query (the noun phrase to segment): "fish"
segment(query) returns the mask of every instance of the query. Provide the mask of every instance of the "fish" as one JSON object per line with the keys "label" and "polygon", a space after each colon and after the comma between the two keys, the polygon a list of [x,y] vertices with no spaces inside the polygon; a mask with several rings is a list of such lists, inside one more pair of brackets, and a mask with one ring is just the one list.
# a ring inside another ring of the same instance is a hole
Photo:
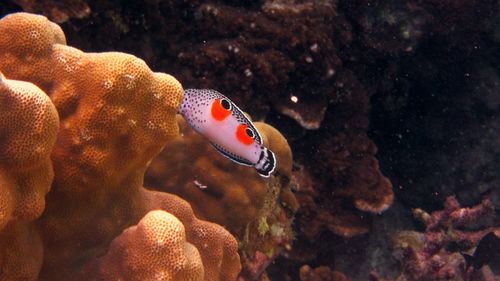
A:
{"label": "fish", "polygon": [[272,151],[263,145],[262,136],[249,118],[245,115],[241,109],[228,98],[216,90],[208,89],[185,89],[183,101],[180,106],[179,112],[190,126],[198,133],[207,138],[214,148],[226,157],[235,162],[242,165],[254,167],[259,175],[267,178],[275,171],[277,163],[275,155]]}
{"label": "fish", "polygon": [[494,263],[498,264],[500,261],[500,237],[493,232],[489,232],[481,238],[475,250],[473,255],[462,253],[466,262],[468,269],[471,265],[476,271],[486,264]]}

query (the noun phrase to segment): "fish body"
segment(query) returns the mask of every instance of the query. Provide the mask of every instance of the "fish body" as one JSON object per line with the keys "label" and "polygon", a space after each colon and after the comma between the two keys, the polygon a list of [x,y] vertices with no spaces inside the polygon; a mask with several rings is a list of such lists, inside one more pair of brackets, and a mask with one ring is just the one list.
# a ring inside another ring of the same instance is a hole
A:
{"label": "fish body", "polygon": [[480,239],[475,250],[473,255],[462,253],[466,262],[467,268],[472,266],[475,270],[479,270],[482,267],[487,264],[494,263],[498,265],[500,262],[500,237],[495,234],[495,232],[489,232]]}
{"label": "fish body", "polygon": [[240,164],[254,167],[261,176],[265,177],[269,177],[275,169],[276,165],[276,159],[274,153],[263,145],[262,138],[260,134],[254,125],[232,101],[217,91],[208,89],[186,89],[184,93],[184,98],[180,108],[179,112],[195,131],[206,137],[217,150],[230,159]]}

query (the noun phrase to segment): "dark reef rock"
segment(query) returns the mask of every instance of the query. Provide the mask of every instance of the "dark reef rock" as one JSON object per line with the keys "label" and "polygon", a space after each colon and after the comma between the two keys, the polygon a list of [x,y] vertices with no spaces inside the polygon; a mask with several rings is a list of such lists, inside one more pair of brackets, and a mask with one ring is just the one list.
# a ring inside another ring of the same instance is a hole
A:
{"label": "dark reef rock", "polygon": [[[377,161],[374,157],[376,151],[376,147],[366,134],[368,127],[368,121],[367,114],[369,110],[368,96],[366,92],[352,75],[346,71],[343,76],[338,79],[347,95],[339,98],[340,102],[333,107],[326,118],[326,125],[319,131],[321,137],[312,136],[304,142],[307,146],[299,146],[295,155],[296,159],[304,164],[306,173],[310,173],[310,183],[299,183],[300,188],[297,193],[298,198],[302,206],[299,218],[302,232],[312,239],[324,230],[329,230],[341,236],[350,237],[369,232],[369,217],[362,212],[381,213],[392,204],[393,198],[392,185],[380,172]],[[312,152],[308,146],[315,148]]]}
{"label": "dark reef rock", "polygon": [[348,281],[347,277],[343,274],[339,272],[332,271],[330,268],[323,266],[318,267],[314,269],[307,265],[303,265],[300,270],[300,280],[303,281]]}
{"label": "dark reef rock", "polygon": [[262,114],[268,104],[277,111],[294,119],[305,129],[317,129],[320,125],[328,105],[338,94],[338,89],[334,87],[335,75],[342,66],[338,53],[338,47],[347,44],[350,39],[350,31],[344,18],[337,15],[334,3],[308,1],[299,4],[283,1],[270,1],[264,3],[261,9],[248,11],[241,8],[212,4],[204,4],[196,8],[194,15],[194,21],[198,36],[201,42],[183,50],[178,55],[180,63],[190,70],[186,83],[202,87],[215,87],[230,95],[234,95],[239,103],[252,110]]}
{"label": "dark reef rock", "polygon": [[14,3],[18,5],[26,12],[34,13],[43,14],[50,18],[53,21],[57,23],[63,23],[73,18],[81,19],[89,16],[91,11],[88,5],[86,0],[64,0],[66,1],[48,0],[37,1],[29,0],[13,0]]}

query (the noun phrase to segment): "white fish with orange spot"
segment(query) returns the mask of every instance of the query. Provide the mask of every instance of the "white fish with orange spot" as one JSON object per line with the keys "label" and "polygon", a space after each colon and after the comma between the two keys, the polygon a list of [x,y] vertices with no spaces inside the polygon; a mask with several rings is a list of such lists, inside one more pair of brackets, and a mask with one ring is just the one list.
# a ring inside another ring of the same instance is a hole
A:
{"label": "white fish with orange spot", "polygon": [[273,152],[267,148],[263,146],[262,138],[260,134],[253,124],[233,102],[217,91],[208,89],[186,89],[184,92],[184,98],[179,111],[194,130],[206,137],[217,150],[233,161],[240,164],[254,167],[261,176],[268,177],[273,173],[276,167],[276,158]]}

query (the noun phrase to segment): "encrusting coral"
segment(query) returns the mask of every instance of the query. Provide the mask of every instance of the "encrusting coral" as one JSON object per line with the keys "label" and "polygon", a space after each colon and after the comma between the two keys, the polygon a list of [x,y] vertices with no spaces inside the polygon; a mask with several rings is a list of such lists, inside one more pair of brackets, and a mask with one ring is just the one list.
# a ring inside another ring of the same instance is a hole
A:
{"label": "encrusting coral", "polygon": [[289,186],[292,167],[292,155],[286,139],[275,129],[269,125],[259,122],[254,123],[261,134],[265,145],[275,152],[278,165],[274,176],[268,180],[259,176],[253,168],[236,164],[220,154],[206,139],[192,130],[180,116],[178,120],[181,131],[181,135],[167,142],[168,151],[164,151],[152,161],[145,178],[146,185],[156,187],[163,191],[176,194],[190,202],[197,216],[224,225],[237,236],[242,254],[243,271],[240,280],[255,280],[284,248],[290,247],[292,237],[291,224],[293,216],[298,206]]}
{"label": "encrusting coral", "polygon": [[[29,265],[33,274],[27,277],[14,270],[7,271],[2,263],[1,280],[116,280],[115,276],[107,275],[115,269],[126,270],[115,274],[128,274],[127,270],[116,265],[120,263],[131,266],[135,275],[127,275],[126,280],[155,280],[161,275],[167,280],[176,280],[174,273],[190,265],[179,263],[167,264],[161,254],[137,251],[137,243],[158,249],[166,236],[166,224],[173,223],[173,227],[179,227],[179,223],[160,211],[149,212],[158,209],[172,213],[186,228],[186,241],[197,248],[201,262],[193,248],[184,251],[193,265],[203,262],[204,280],[234,280],[240,270],[236,240],[220,226],[195,219],[188,203],[172,195],[147,190],[142,187],[144,172],[149,162],[164,146],[167,140],[179,134],[175,117],[183,92],[182,86],[170,75],[152,72],[143,61],[131,55],[120,53],[86,53],[65,45],[65,37],[60,27],[43,17],[25,13],[19,13],[5,16],[0,22],[0,69],[8,78],[32,82],[46,92],[56,107],[60,120],[60,125],[55,146],[50,155],[54,168],[54,178],[43,215],[30,230],[40,237],[44,247],[42,268],[39,277],[36,267]],[[130,246],[130,256],[115,254]],[[144,241],[139,233],[146,230],[151,240]],[[42,265],[42,254],[38,260],[32,264]],[[0,151],[8,151],[3,142]],[[34,146],[35,151],[45,149],[40,146]],[[25,255],[27,260],[38,255]],[[1,244],[5,246],[5,239],[2,235]],[[179,243],[184,248],[189,244]]]}

